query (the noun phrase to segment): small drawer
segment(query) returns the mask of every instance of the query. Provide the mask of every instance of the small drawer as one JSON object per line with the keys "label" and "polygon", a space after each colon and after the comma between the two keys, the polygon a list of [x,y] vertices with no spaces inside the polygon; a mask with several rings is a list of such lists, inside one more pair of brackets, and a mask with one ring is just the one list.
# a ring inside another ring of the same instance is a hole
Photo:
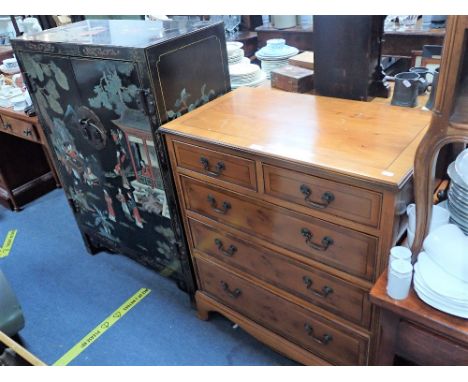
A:
{"label": "small drawer", "polygon": [[370,304],[367,291],[339,278],[312,268],[269,250],[239,239],[228,233],[221,233],[215,229],[193,219],[189,219],[190,229],[194,243],[194,248],[204,253],[265,281],[296,296],[332,312],[359,325],[368,328],[370,324]]}
{"label": "small drawer", "polygon": [[339,365],[363,365],[367,363],[369,337],[364,336],[345,326],[329,320],[316,313],[301,307],[232,273],[227,270],[197,256],[196,263],[202,291],[212,296],[221,302],[272,331],[299,345],[329,362]]}
{"label": "small drawer", "polygon": [[35,142],[40,142],[40,138],[37,135],[35,129],[33,125],[27,122],[19,120],[2,115],[1,118],[3,122],[2,126],[0,126],[0,129],[6,132],[28,140]]}
{"label": "small drawer", "polygon": [[257,190],[256,179],[255,162],[251,160],[237,156],[212,150],[205,148],[177,141],[173,141],[176,160],[179,167],[197,172],[211,177],[215,179],[245,187],[249,189]]}
{"label": "small drawer", "polygon": [[293,212],[282,208],[259,202],[232,192],[182,176],[183,193],[186,206],[189,210],[205,216],[249,234],[254,235],[291,251],[341,270],[347,273],[370,280],[374,279],[375,263],[378,242],[378,238],[309,216]]}
{"label": "small drawer", "polygon": [[331,181],[317,177],[286,169],[276,167],[268,165],[263,165],[265,184],[265,193],[279,199],[305,206],[313,210],[336,216],[374,227],[378,226],[381,212],[382,198],[381,194],[357,187]]}

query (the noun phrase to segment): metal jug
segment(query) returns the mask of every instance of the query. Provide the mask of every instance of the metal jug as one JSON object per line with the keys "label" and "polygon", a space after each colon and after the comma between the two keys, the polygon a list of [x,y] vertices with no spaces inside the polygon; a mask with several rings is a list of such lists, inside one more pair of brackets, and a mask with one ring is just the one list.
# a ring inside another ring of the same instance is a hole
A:
{"label": "metal jug", "polygon": [[427,68],[422,66],[418,67],[413,67],[408,70],[412,72],[419,74],[420,78],[421,78],[419,86],[419,95],[424,94],[426,91],[428,87],[429,83],[426,77],[428,73],[429,74],[433,75],[433,72]]}
{"label": "metal jug", "polygon": [[421,78],[418,73],[412,72],[403,72],[395,75],[395,84],[392,98],[391,105],[409,107],[413,107],[417,106],[417,99],[419,90],[419,86]]}
{"label": "metal jug", "polygon": [[439,68],[436,68],[433,74],[433,78],[431,88],[430,95],[428,100],[425,106],[428,109],[432,110],[432,109],[434,105],[435,98],[437,87],[438,80],[439,74]]}

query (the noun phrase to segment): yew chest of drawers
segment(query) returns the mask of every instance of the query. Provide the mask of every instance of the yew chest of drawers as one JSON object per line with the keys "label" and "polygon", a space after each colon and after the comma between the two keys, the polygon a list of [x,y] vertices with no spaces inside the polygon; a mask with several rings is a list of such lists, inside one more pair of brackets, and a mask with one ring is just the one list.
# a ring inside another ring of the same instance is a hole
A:
{"label": "yew chest of drawers", "polygon": [[430,117],[428,113],[386,105],[288,93],[265,88],[241,88],[161,127],[168,149],[198,286],[195,298],[199,317],[206,320],[210,311],[221,313],[258,339],[285,355],[301,363],[315,365],[365,365],[373,362],[373,350],[377,344],[379,312],[369,303],[369,290],[386,265],[389,248],[395,244],[406,228],[404,219],[405,209],[412,197],[412,165],[416,148],[424,133]]}

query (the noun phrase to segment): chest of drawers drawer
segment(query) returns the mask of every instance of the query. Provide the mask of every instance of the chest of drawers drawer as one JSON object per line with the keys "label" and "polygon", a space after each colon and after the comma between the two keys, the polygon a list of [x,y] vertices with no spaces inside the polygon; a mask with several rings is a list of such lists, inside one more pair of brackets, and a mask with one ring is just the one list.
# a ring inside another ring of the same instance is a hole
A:
{"label": "chest of drawers drawer", "polygon": [[210,149],[178,141],[173,141],[174,149],[177,165],[181,168],[191,170],[201,174],[215,178],[222,181],[242,186],[249,189],[256,190],[256,179],[255,162],[251,160],[219,151],[210,150]]}
{"label": "chest of drawers drawer", "polygon": [[337,277],[310,267],[267,249],[238,238],[233,235],[216,229],[193,219],[188,219],[195,249],[224,262],[240,270],[265,281],[304,300],[328,310],[337,315],[364,327],[369,327],[370,321],[370,305],[367,294],[367,290],[363,289]]}
{"label": "chest of drawers drawer", "polygon": [[292,212],[279,207],[274,207],[214,186],[204,184],[189,178],[182,177],[183,195],[187,209],[223,223],[247,233],[252,233],[261,238],[289,250],[362,278],[371,280],[374,274],[376,252],[378,239],[372,236],[308,216]]}
{"label": "chest of drawers drawer", "polygon": [[0,129],[6,132],[29,140],[35,142],[40,142],[40,139],[37,134],[33,125],[27,122],[11,118],[7,116],[2,115],[1,119],[3,122],[1,127],[0,125]]}
{"label": "chest of drawers drawer", "polygon": [[377,227],[379,223],[382,204],[382,197],[379,193],[345,184],[332,181],[287,169],[268,165],[263,165],[265,188],[265,194],[270,195],[276,198],[304,206],[309,207],[313,211],[319,211],[331,216],[337,216],[370,226]]}
{"label": "chest of drawers drawer", "polygon": [[244,314],[251,319],[305,348],[332,363],[340,365],[366,365],[368,353],[368,337],[360,334],[327,319],[316,313],[294,304],[224,269],[197,255],[196,266],[201,280],[201,289],[230,307]]}

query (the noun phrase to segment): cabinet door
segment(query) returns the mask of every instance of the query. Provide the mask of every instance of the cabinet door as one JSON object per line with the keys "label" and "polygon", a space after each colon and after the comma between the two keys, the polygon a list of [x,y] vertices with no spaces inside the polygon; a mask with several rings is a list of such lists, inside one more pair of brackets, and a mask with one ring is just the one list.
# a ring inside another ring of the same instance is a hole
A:
{"label": "cabinet door", "polygon": [[48,127],[49,135],[68,198],[72,200],[81,230],[97,238],[104,246],[132,256],[158,270],[163,270],[168,275],[179,270],[180,264],[173,246],[175,241],[158,161],[148,118],[144,112],[137,64],[132,62],[37,55],[27,56],[23,53],[23,61],[33,87],[40,112]]}
{"label": "cabinet door", "polygon": [[156,92],[157,116],[161,124],[174,119],[214,99],[230,90],[230,84],[224,28],[220,23],[193,33],[189,33],[183,36],[159,45],[155,45],[146,51],[153,85]]}

